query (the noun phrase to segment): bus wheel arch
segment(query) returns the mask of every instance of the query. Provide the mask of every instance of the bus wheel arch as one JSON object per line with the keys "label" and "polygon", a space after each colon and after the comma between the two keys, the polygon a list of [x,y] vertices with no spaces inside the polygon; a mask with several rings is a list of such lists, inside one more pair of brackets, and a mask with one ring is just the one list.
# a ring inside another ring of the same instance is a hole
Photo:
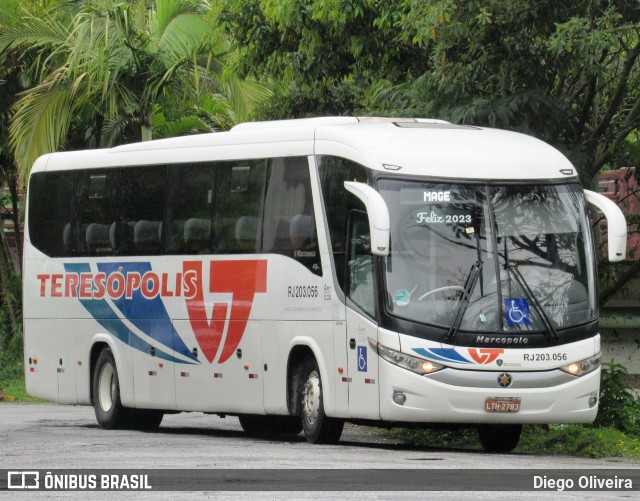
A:
{"label": "bus wheel arch", "polygon": [[312,349],[306,345],[298,345],[293,347],[289,354],[287,365],[287,377],[286,381],[287,401],[287,406],[290,414],[296,416],[300,416],[300,403],[299,399],[302,374],[302,368],[308,359],[315,359],[315,355]]}
{"label": "bus wheel arch", "polygon": [[93,344],[90,351],[90,355],[89,360],[90,360],[89,379],[89,389],[90,395],[91,405],[94,405],[95,398],[94,391],[94,384],[95,370],[98,359],[101,353],[105,349],[110,348],[109,344],[105,341],[101,341]]}
{"label": "bus wheel arch", "polygon": [[92,380],[92,400],[96,418],[101,428],[108,429],[119,429],[126,428],[129,422],[129,410],[123,406],[120,397],[120,387],[118,375],[118,371],[113,353],[111,349],[108,345],[103,345],[98,354],[92,371],[93,375]]}
{"label": "bus wheel arch", "polygon": [[299,416],[302,422],[304,435],[309,442],[330,444],[335,443],[339,440],[344,424],[342,420],[328,417],[325,413],[323,383],[323,377],[316,357],[310,346],[298,345],[291,351],[287,367],[287,401],[290,413]]}

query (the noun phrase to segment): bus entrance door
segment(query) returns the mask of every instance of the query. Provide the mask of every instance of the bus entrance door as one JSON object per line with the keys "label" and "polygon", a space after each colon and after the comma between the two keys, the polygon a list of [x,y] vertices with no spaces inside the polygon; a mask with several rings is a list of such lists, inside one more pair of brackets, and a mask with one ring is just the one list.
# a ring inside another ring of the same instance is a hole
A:
{"label": "bus entrance door", "polygon": [[377,325],[366,317],[347,307],[347,338],[349,397],[349,409],[351,418],[374,419],[380,419],[379,401],[378,358],[369,345],[369,339],[377,341]]}

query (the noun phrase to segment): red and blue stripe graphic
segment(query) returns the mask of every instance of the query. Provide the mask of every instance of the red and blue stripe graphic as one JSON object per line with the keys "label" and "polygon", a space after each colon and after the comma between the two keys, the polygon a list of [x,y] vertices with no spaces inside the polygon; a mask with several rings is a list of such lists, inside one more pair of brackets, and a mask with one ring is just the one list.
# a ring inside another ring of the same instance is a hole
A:
{"label": "red and blue stripe graphic", "polygon": [[[77,298],[82,305],[96,321],[117,339],[138,350],[148,353],[152,345],[156,350],[156,357],[176,363],[200,363],[187,347],[175,329],[164,304],[160,296],[149,298],[143,296],[142,292],[139,288],[132,291],[129,297],[125,294],[118,298],[110,298],[115,309],[103,298]],[[98,270],[108,277],[115,272],[122,273],[125,277],[131,273],[135,273],[140,277],[151,270],[151,264],[147,262],[118,262],[114,263],[101,263],[97,265]],[[84,274],[92,272],[89,263],[64,263],[66,273]],[[125,325],[122,316],[142,333],[155,341],[158,345],[153,345]],[[174,356],[171,351],[181,355],[188,360]]]}

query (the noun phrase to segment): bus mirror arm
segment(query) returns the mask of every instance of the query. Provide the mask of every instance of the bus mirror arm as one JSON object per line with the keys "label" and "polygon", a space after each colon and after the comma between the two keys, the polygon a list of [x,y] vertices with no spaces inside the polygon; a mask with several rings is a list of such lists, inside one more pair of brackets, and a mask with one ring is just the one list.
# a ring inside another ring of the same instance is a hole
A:
{"label": "bus mirror arm", "polygon": [[345,189],[360,199],[365,205],[369,221],[371,237],[371,250],[374,255],[385,256],[389,256],[390,230],[390,220],[388,208],[380,193],[368,185],[359,182],[345,181],[344,183]]}
{"label": "bus mirror arm", "polygon": [[607,232],[608,240],[608,258],[610,262],[616,262],[624,260],[626,255],[627,235],[627,227],[625,218],[621,210],[613,201],[601,194],[588,190],[584,190],[586,200],[591,204],[595,205],[604,215],[607,221],[608,228]]}

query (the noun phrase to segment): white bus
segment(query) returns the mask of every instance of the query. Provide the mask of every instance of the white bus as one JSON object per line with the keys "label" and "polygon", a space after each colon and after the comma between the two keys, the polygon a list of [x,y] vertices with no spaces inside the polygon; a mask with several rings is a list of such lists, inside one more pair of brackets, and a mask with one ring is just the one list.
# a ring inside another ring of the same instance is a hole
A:
{"label": "white bus", "polygon": [[601,195],[581,189],[574,166],[555,149],[526,135],[430,120],[330,117],[241,124],[228,132],[167,139],[98,150],[55,153],[37,159],[29,181],[24,258],[24,325],[26,386],[31,395],[65,404],[92,405],[101,428],[157,429],[165,413],[192,411],[238,416],[246,432],[300,433],[313,443],[338,442],[345,421],[398,426],[477,426],[483,446],[492,452],[513,450],[524,423],[585,423],[594,420],[598,408],[601,342],[599,335],[594,247],[585,199],[600,208],[608,219],[608,250],[611,261],[625,258],[626,222],[616,205]]}

